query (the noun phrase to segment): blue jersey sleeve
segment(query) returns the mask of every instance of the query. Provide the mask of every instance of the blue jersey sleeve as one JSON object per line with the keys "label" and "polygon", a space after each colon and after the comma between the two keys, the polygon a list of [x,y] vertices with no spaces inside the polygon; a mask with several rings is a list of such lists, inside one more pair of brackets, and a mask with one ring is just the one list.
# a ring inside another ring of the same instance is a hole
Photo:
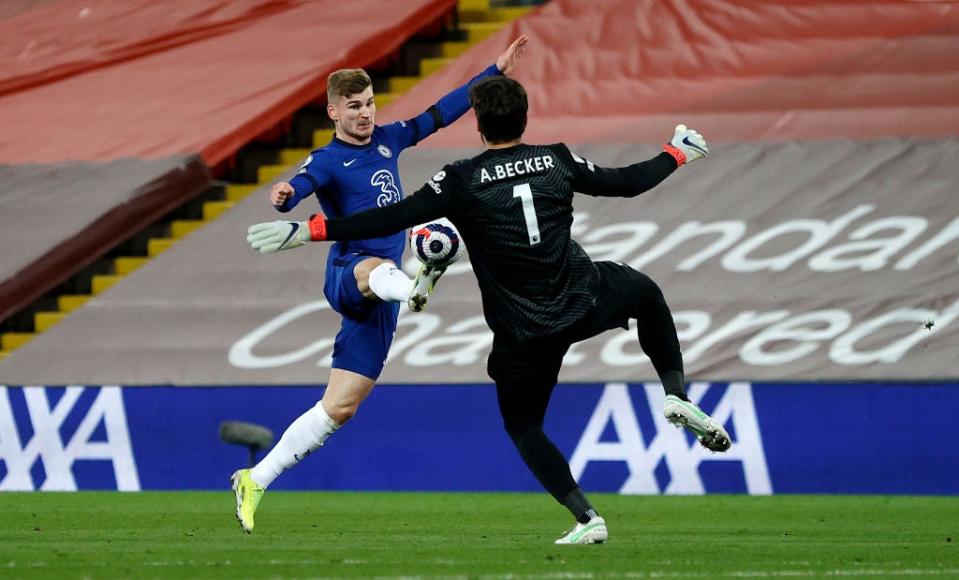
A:
{"label": "blue jersey sleeve", "polygon": [[303,199],[318,191],[330,181],[330,172],[324,155],[314,152],[305,161],[296,175],[289,181],[295,193],[280,206],[273,206],[280,212],[289,212]]}
{"label": "blue jersey sleeve", "polygon": [[492,64],[465,84],[453,90],[424,112],[413,119],[394,123],[383,127],[394,141],[403,149],[415,145],[441,128],[449,125],[457,120],[470,109],[469,96],[469,88],[478,81],[488,77],[501,74],[496,65]]}

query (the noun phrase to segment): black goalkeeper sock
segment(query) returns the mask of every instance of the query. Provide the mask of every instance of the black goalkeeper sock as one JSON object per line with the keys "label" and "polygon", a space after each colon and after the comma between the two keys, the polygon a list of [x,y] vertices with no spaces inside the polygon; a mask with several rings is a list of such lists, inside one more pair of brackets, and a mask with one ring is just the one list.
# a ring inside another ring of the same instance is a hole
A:
{"label": "black goalkeeper sock", "polygon": [[689,401],[685,389],[684,376],[681,371],[667,371],[662,374],[661,379],[666,395],[673,395],[685,401]]}
{"label": "black goalkeeper sock", "polygon": [[589,522],[592,518],[598,516],[595,510],[583,493],[578,487],[566,495],[561,502],[572,514],[576,518],[577,522],[584,524]]}

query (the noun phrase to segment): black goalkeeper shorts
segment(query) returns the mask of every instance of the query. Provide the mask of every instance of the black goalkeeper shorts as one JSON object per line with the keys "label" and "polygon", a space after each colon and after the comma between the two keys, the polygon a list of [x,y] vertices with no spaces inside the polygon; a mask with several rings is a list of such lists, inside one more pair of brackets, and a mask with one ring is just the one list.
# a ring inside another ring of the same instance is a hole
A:
{"label": "black goalkeeper shorts", "polygon": [[659,292],[658,286],[646,275],[630,267],[614,262],[595,262],[600,275],[595,304],[576,322],[555,334],[532,339],[521,340],[501,335],[495,335],[487,367],[489,375],[498,385],[528,389],[551,387],[556,383],[563,358],[571,345],[595,336],[613,328],[628,328],[629,318],[636,318],[635,306],[637,293],[653,291]]}

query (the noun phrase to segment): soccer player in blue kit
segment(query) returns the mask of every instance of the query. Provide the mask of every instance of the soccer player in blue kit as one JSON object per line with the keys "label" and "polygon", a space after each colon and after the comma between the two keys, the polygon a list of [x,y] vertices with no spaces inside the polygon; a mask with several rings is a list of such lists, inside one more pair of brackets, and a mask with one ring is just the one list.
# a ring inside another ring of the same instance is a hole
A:
{"label": "soccer player in blue kit", "polygon": [[[254,514],[266,488],[281,474],[322,445],[328,437],[354,416],[361,402],[369,395],[384,365],[394,334],[401,302],[407,302],[412,311],[421,311],[442,270],[423,267],[414,282],[398,268],[405,246],[405,231],[382,237],[334,244],[327,259],[324,293],[332,308],[342,316],[342,326],[335,339],[330,377],[322,399],[288,427],[276,445],[254,468],[237,470],[230,478],[236,498],[236,515],[247,534],[254,530]],[[486,69],[415,118],[382,126],[375,125],[376,106],[371,80],[363,69],[341,69],[328,76],[328,113],[336,128],[331,143],[312,152],[293,179],[272,185],[269,200],[279,212],[288,212],[305,198],[315,194],[326,216],[337,217],[398,203],[404,197],[398,177],[398,155],[460,117],[470,109],[468,88],[483,78],[512,72],[529,40],[522,34]],[[276,221],[276,228],[283,228],[284,249],[302,244],[291,222]]]}

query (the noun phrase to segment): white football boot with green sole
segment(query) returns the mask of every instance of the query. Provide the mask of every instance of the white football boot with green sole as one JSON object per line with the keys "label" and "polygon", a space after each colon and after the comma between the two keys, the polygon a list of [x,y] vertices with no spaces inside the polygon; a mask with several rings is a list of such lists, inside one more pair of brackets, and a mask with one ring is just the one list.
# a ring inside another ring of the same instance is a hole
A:
{"label": "white football boot with green sole", "polygon": [[556,544],[598,544],[605,543],[608,539],[608,532],[605,521],[601,516],[592,517],[587,524],[577,523],[576,526],[554,542]]}
{"label": "white football boot with green sole", "polygon": [[420,268],[414,281],[413,289],[408,300],[408,306],[411,311],[416,312],[422,311],[426,306],[429,296],[432,292],[438,280],[447,268],[436,267],[425,264],[421,264]]}
{"label": "white football boot with green sole", "polygon": [[678,427],[684,427],[692,432],[703,447],[715,452],[723,452],[728,450],[731,445],[730,437],[722,425],[715,421],[692,402],[685,401],[673,395],[666,395],[663,412],[667,420],[672,424]]}

